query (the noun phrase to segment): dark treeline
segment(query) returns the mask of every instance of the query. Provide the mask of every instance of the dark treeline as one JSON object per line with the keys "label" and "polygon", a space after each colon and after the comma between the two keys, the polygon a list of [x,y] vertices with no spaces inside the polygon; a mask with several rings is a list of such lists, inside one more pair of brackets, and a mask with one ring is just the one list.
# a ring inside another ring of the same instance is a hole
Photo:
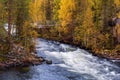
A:
{"label": "dark treeline", "polygon": [[[40,13],[38,16],[42,17],[38,19],[35,23],[40,26],[41,24],[50,27],[50,28],[43,29],[43,28],[38,31],[40,33],[40,37],[46,38],[49,39],[61,41],[75,44],[84,46],[85,47],[97,53],[107,53],[107,55],[113,56],[119,53],[120,51],[120,44],[119,46],[120,40],[120,29],[119,25],[120,9],[120,0],[105,0],[107,1],[101,0],[36,0],[42,2],[45,4],[40,4],[38,5],[40,9],[39,10],[38,12]],[[52,26],[52,27],[50,26],[51,24]]]}

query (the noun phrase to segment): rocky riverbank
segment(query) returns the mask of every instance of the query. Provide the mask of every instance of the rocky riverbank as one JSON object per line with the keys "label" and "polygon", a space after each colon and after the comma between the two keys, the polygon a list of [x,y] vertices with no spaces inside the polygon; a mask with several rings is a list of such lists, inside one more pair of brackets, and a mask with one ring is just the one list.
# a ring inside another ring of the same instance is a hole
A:
{"label": "rocky riverbank", "polygon": [[[5,55],[0,55],[0,56],[4,57],[4,60],[0,61],[0,70],[4,70],[15,67],[23,67],[32,65],[36,65],[43,64],[41,63],[45,60],[41,57],[39,57],[33,54],[29,54],[25,56],[26,55],[17,54],[17,55],[13,53]],[[14,56],[13,57],[13,55],[14,55]]]}
{"label": "rocky riverbank", "polygon": [[36,51],[34,50],[33,50],[30,52],[27,51],[24,47],[14,44],[13,44],[10,52],[9,52],[5,54],[0,54],[0,70],[4,70],[16,67],[25,67],[30,66],[33,65],[31,66],[37,65],[39,65],[42,64],[45,60],[46,64],[52,64],[52,60],[46,60],[42,57],[40,57],[38,56]]}

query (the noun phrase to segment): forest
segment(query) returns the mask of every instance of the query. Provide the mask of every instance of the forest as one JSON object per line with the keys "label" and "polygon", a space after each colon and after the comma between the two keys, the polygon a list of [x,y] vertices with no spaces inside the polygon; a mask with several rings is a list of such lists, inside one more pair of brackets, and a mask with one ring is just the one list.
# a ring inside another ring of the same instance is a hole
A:
{"label": "forest", "polygon": [[0,80],[120,80],[120,0],[0,0]]}
{"label": "forest", "polygon": [[[73,45],[92,51],[95,55],[97,55],[108,58],[113,59],[120,59],[120,0],[105,0],[107,1],[101,0],[0,0],[0,13],[1,11],[0,18],[0,60],[1,62],[6,61],[8,57],[14,57],[16,56],[11,56],[14,55],[23,56],[21,59],[31,58],[31,54],[33,55],[35,52],[35,46],[36,42],[35,39],[39,37],[40,38],[48,39],[70,44]],[[15,59],[19,59],[18,58],[17,56],[16,57]],[[7,30],[5,29],[7,26]]]}
{"label": "forest", "polygon": [[36,53],[35,48],[35,40],[37,36],[37,32],[33,29],[35,27],[32,24],[32,20],[30,12],[31,6],[32,6],[31,3],[33,3],[32,0],[0,0],[0,13],[1,11],[0,18],[0,69],[8,68],[13,67],[20,66],[20,65],[24,66],[28,66],[30,64],[41,64],[39,63],[43,60],[34,54]]}
{"label": "forest", "polygon": [[[36,23],[38,28],[37,31],[39,35],[38,36],[43,38],[48,39],[54,40],[67,43],[76,45],[85,49],[91,50],[93,52],[98,55],[99,55],[111,58],[118,58],[120,57],[119,52],[120,54],[120,26],[119,28],[120,20],[120,0],[105,0],[107,1],[101,0],[43,0],[38,0],[33,3],[34,7],[33,6],[34,10],[33,13],[31,10],[31,14],[35,14],[31,16],[33,20],[33,23]],[[35,9],[38,5],[39,9]],[[40,27],[44,27],[45,28],[40,28]]]}

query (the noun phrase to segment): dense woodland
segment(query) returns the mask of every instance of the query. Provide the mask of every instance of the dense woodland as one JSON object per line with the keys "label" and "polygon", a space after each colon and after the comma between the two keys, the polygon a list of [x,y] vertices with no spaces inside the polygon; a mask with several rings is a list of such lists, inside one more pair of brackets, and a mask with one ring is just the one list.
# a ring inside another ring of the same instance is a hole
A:
{"label": "dense woodland", "polygon": [[[17,46],[23,47],[26,49],[26,53],[29,53],[35,50],[35,44],[34,39],[38,36],[43,38],[55,40],[73,44],[85,47],[86,48],[91,50],[96,53],[103,54],[111,56],[117,55],[118,56],[120,52],[120,27],[118,21],[119,23],[120,13],[120,0],[0,0],[0,13],[1,11],[0,18],[0,54],[8,54],[13,48],[14,44]],[[7,25],[8,23],[8,31],[6,31],[4,27],[6,23]],[[15,28],[15,32],[11,31]],[[16,52],[17,54],[17,49]]]}
{"label": "dense woodland", "polygon": [[[10,61],[6,63],[14,64],[15,63],[14,59],[15,61],[16,59],[16,64],[18,59],[19,61],[17,62],[22,62],[19,59],[23,60],[27,58],[28,57],[33,56],[29,53],[35,52],[35,43],[34,39],[36,38],[37,34],[37,32],[33,29],[32,22],[32,18],[30,16],[33,14],[30,14],[30,10],[32,5],[30,4],[34,1],[30,0],[0,0],[0,13],[1,11],[0,15],[0,66],[1,68],[1,64],[3,66],[6,62],[3,61],[9,60],[7,61]],[[1,62],[5,62],[3,63],[1,63]],[[14,61],[14,63],[12,62]],[[8,29],[5,29],[6,28]]]}
{"label": "dense woodland", "polygon": [[[64,42],[81,46],[92,50],[93,52],[102,54],[112,56],[116,55],[118,56],[120,52],[120,29],[119,25],[120,11],[120,0],[77,0],[37,0],[33,3],[34,7],[34,10],[32,18],[34,20],[33,23],[35,23],[39,26],[38,27],[41,25],[45,25],[44,28],[46,25],[46,29],[40,28],[42,29],[38,30],[39,36],[45,38],[60,41]],[[35,9],[38,5],[39,9]],[[35,18],[36,15],[36,19]]]}

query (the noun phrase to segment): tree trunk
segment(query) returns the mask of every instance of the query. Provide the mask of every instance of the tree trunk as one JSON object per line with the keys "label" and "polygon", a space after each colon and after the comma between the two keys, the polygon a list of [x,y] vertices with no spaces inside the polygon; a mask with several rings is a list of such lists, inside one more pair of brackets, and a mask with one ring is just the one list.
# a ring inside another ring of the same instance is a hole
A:
{"label": "tree trunk", "polygon": [[11,35],[12,21],[12,0],[8,0],[8,35],[9,39]]}

